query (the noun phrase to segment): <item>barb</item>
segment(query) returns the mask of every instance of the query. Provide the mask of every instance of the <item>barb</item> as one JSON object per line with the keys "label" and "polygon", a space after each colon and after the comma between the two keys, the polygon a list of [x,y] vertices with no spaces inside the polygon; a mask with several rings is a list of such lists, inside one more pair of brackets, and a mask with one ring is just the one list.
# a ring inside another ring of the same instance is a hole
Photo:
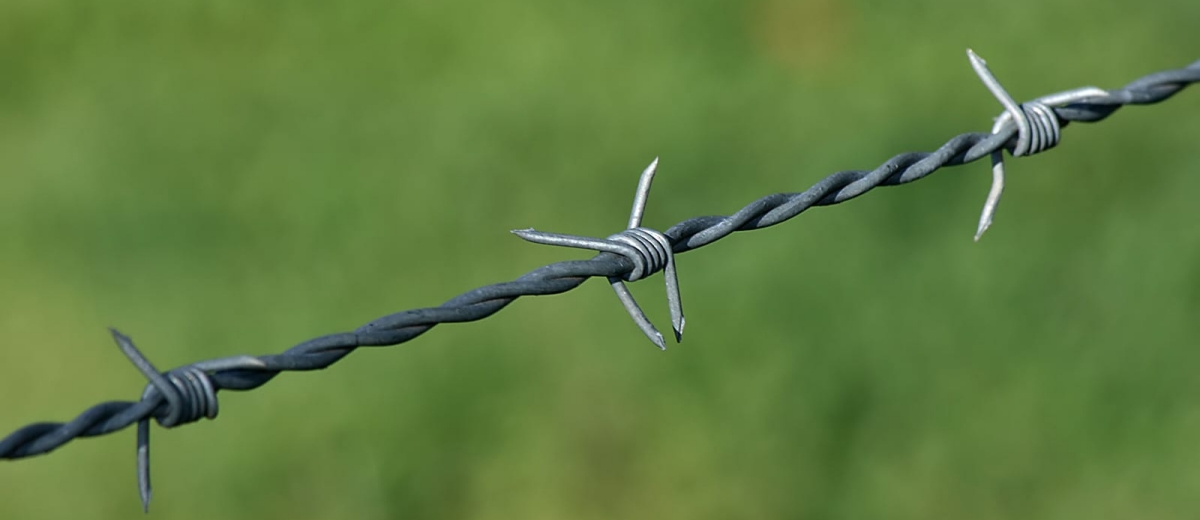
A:
{"label": "barb", "polygon": [[608,276],[610,284],[628,313],[647,337],[663,351],[667,348],[661,334],[644,314],[623,281],[637,281],[660,270],[664,271],[669,309],[676,341],[681,341],[685,322],[671,244],[662,233],[648,228],[641,227],[642,218],[659,160],[655,159],[641,174],[627,229],[603,239],[540,232],[530,229],[511,231],[520,237],[534,243],[586,249],[623,255],[634,265],[633,270],[623,277]]}
{"label": "barb", "polygon": [[[991,73],[985,61],[969,48],[967,53],[972,66],[976,73],[1006,110],[995,121],[992,132],[997,135],[1008,125],[1015,123],[1017,127],[1017,141],[1011,152],[1014,157],[1030,155],[1049,149],[1057,145],[1061,137],[1061,125],[1052,108],[1108,96],[1107,92],[1096,87],[1083,87],[1041,97],[1024,104],[1017,104]],[[984,206],[974,239],[976,243],[990,226],[1004,188],[1005,176],[1002,151],[998,149],[991,154],[993,182]]]}
{"label": "barb", "polygon": [[[108,434],[139,423],[139,449],[148,445],[148,419],[153,418],[167,428],[217,416],[216,394],[221,390],[250,390],[262,386],[282,372],[320,370],[330,366],[359,347],[399,345],[421,335],[438,324],[476,321],[493,315],[521,296],[557,294],[572,290],[592,276],[632,280],[658,269],[658,260],[643,265],[631,255],[606,249],[591,259],[559,262],[536,269],[516,279],[471,290],[435,307],[403,311],[376,319],[351,332],[331,334],[305,341],[279,354],[220,358],[189,364],[159,375],[124,336],[113,332],[123,351],[151,381],[138,402],[116,401],[99,403],[67,423],[44,422],[24,426],[0,440],[0,459],[19,459],[47,453],[75,439]],[[761,229],[789,220],[812,207],[843,203],[880,186],[900,185],[922,179],[941,168],[973,162],[1007,148],[1015,156],[1035,151],[1033,129],[1021,130],[1033,120],[1050,125],[1041,136],[1055,137],[1059,128],[1071,122],[1101,121],[1123,106],[1160,103],[1200,79],[1200,60],[1183,68],[1151,74],[1115,90],[1076,97],[1062,93],[1039,98],[1046,108],[1007,110],[990,133],[966,133],[952,138],[933,152],[913,152],[896,155],[872,171],[851,170],[833,173],[803,192],[771,194],[752,202],[730,216],[701,216],[680,222],[659,235],[669,243],[667,257],[708,245],[736,231]],[[640,223],[640,213],[650,181],[644,175],[630,224]],[[144,476],[143,499],[149,500],[148,451],[139,460],[139,476]],[[676,331],[682,332],[682,311]]]}

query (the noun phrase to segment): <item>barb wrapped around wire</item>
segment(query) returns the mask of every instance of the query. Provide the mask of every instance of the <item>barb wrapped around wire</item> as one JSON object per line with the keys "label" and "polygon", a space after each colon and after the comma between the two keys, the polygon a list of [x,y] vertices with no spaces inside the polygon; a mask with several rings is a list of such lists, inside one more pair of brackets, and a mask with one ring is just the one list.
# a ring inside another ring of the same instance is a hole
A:
{"label": "barb wrapped around wire", "polygon": [[979,58],[971,53],[972,65],[1006,107],[990,133],[967,133],[955,136],[932,152],[910,152],[897,155],[870,171],[850,170],[833,173],[802,192],[769,194],[726,216],[704,216],[687,219],[661,233],[639,226],[657,160],[642,175],[628,229],[602,240],[522,231],[530,240],[602,251],[592,259],[564,261],[537,268],[516,279],[473,289],[434,307],[408,310],[384,316],[353,330],[310,339],[277,354],[227,357],[197,362],[160,374],[137,350],[127,337],[112,331],[122,351],[150,381],[138,402],[117,401],[97,403],[67,423],[47,422],[29,424],[0,439],[0,459],[20,459],[48,453],[77,438],[105,435],[138,423],[138,479],[143,501],[150,499],[148,435],[150,417],[166,428],[217,416],[216,393],[221,390],[249,390],[261,387],[283,371],[305,371],[325,369],[360,347],[398,345],[419,336],[439,324],[475,321],[491,316],[522,296],[559,294],[574,289],[591,277],[606,277],[640,327],[660,348],[666,343],[641,312],[621,281],[636,281],[662,269],[666,275],[673,325],[679,340],[684,323],[674,271],[674,255],[709,245],[735,232],[762,229],[787,221],[812,207],[841,204],[878,187],[900,185],[921,179],[942,168],[969,163],[990,155],[993,159],[993,189],[983,215],[988,223],[1003,186],[1002,150],[1008,146],[1015,157],[1039,152],[1057,143],[1062,126],[1070,122],[1096,122],[1104,119],[1123,106],[1153,104],[1167,99],[1200,79],[1200,60],[1183,68],[1146,75],[1121,88],[1108,91],[1088,87],[1045,96],[1019,107],[1006,94]]}
{"label": "barb wrapped around wire", "polygon": [[[1006,128],[1014,124],[1017,128],[1017,140],[1011,152],[1014,157],[1032,155],[1056,146],[1061,139],[1061,123],[1053,108],[1108,96],[1108,92],[1096,87],[1083,87],[1044,96],[1023,104],[1017,104],[991,73],[985,61],[969,48],[967,54],[974,70],[987,87],[1004,107],[1005,111],[996,120],[991,133],[1000,134]],[[978,241],[991,224],[1004,188],[1005,178],[1002,150],[998,150],[991,153],[993,181],[973,240]]]}
{"label": "barb wrapped around wire", "polygon": [[[218,416],[219,404],[216,395],[218,388],[211,379],[209,371],[260,367],[263,363],[249,356],[239,356],[186,365],[163,374],[136,348],[131,338],[110,327],[110,332],[122,352],[149,381],[141,396],[142,402],[159,402],[150,414],[161,427],[169,428],[198,421],[202,418],[214,419]],[[149,416],[144,416],[137,421],[137,478],[140,497],[144,511],[148,512],[152,490],[150,478],[150,439]]]}
{"label": "barb wrapped around wire", "polygon": [[633,270],[623,277],[613,276],[608,277],[609,282],[627,311],[638,326],[649,339],[662,350],[667,349],[662,335],[647,318],[625,285],[623,281],[637,281],[660,270],[664,270],[669,309],[676,341],[681,341],[685,322],[671,244],[663,234],[652,229],[640,227],[652,182],[660,160],[656,158],[643,172],[640,178],[627,229],[604,239],[540,232],[532,229],[516,230],[511,231],[525,240],[536,243],[585,249],[622,255],[634,265]]}

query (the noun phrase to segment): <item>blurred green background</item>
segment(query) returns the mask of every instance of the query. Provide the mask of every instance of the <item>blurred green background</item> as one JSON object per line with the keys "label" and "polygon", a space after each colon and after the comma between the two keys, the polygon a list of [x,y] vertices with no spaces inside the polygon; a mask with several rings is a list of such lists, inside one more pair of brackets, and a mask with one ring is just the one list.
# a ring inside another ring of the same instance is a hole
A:
{"label": "blurred green background", "polygon": [[[1001,108],[972,73],[963,50],[975,48],[1018,100],[1089,84],[1107,88],[1200,59],[1200,3],[1057,0],[1038,2],[631,1],[170,2],[3,0],[0,17],[0,434],[41,420],[65,420],[101,400],[137,398],[145,382],[114,346],[104,327],[125,330],[161,369],[226,355],[274,353],[313,336],[348,329],[393,311],[433,305],[479,285],[511,279],[539,265],[588,254],[524,243],[507,230],[526,227],[602,236],[623,227],[638,173],[655,155],[663,158],[645,222],[660,229],[691,216],[730,213],[761,195],[803,189],[837,169],[870,169],[898,152],[933,149],[958,132],[988,130]],[[991,177],[985,163],[950,169],[906,187],[884,189],[767,230],[736,235],[678,260],[689,325],[685,342],[661,354],[647,342],[600,280],[562,296],[523,299],[482,323],[442,326],[404,346],[360,351],[324,372],[283,375],[254,393],[223,392],[220,418],[154,434],[155,518],[438,518],[1168,519],[1200,516],[1200,320],[1200,228],[1194,225],[1200,182],[1200,93],[1194,88],[1161,105],[1125,108],[1102,124],[1071,126],[1058,150],[1010,163],[1010,186],[991,232],[977,245],[970,240]],[[0,464],[0,519],[138,517],[133,429],[74,442],[47,456]],[[660,277],[632,287],[654,322],[667,326]]]}

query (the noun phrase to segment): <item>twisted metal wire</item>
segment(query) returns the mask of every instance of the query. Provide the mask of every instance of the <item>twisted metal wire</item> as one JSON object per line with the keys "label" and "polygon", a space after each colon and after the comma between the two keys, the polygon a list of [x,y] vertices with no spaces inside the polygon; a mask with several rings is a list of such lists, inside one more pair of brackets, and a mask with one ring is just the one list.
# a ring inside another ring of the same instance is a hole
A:
{"label": "twisted metal wire", "polygon": [[[217,416],[216,393],[221,390],[252,390],[265,384],[282,372],[325,369],[360,347],[398,345],[419,336],[439,324],[475,321],[491,316],[520,297],[557,294],[572,290],[592,276],[635,280],[634,272],[640,265],[619,254],[604,251],[591,259],[564,261],[537,268],[516,279],[470,290],[436,307],[409,310],[383,316],[349,332],[331,334],[304,341],[279,354],[226,357],[184,365],[152,380],[138,402],[112,401],[96,404],[67,423],[41,422],[24,426],[0,440],[0,459],[20,459],[47,453],[77,438],[107,435],[139,422],[143,428],[151,417],[166,428]],[[1014,153],[1018,130],[1011,116],[990,133],[965,133],[952,138],[933,152],[913,152],[898,154],[871,171],[849,170],[831,174],[803,192],[766,195],[729,216],[703,216],[684,220],[663,232],[676,255],[702,247],[736,232],[761,229],[789,220],[812,207],[844,203],[877,187],[900,185],[921,179],[944,167],[970,163],[1005,149]],[[1103,120],[1123,106],[1154,104],[1169,98],[1192,83],[1200,82],[1200,60],[1182,68],[1147,75],[1113,91],[1061,106],[1031,105],[1034,112],[1052,111],[1060,127],[1072,122],[1095,122]],[[124,351],[138,364],[124,343],[128,338],[112,331]],[[147,362],[138,369],[154,371]],[[1046,114],[1030,114],[1035,121]]]}

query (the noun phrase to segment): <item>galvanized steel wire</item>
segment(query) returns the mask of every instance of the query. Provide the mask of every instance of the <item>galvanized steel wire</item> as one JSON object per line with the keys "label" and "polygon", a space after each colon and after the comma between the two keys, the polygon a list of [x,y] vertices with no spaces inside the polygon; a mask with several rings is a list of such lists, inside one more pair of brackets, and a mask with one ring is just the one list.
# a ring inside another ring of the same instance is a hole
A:
{"label": "galvanized steel wire", "polygon": [[[560,262],[537,268],[514,280],[485,286],[463,293],[438,306],[397,312],[375,319],[350,332],[334,333],[305,341],[279,354],[235,356],[196,362],[161,373],[141,355],[127,336],[111,331],[120,348],[150,380],[139,401],[110,401],[94,405],[67,423],[41,422],[24,426],[0,440],[0,459],[21,459],[50,452],[75,439],[109,434],[138,423],[139,484],[144,502],[149,500],[149,418],[167,428],[217,416],[217,392],[224,390],[251,390],[262,386],[284,371],[305,371],[325,369],[362,346],[396,346],[419,336],[439,324],[475,321],[491,316],[522,296],[549,295],[570,291],[592,277],[631,281],[650,275],[626,255],[603,251],[591,259]],[[704,216],[686,219],[663,232],[674,254],[690,251],[717,241],[735,232],[760,229],[788,221],[811,207],[844,203],[877,187],[900,185],[921,179],[944,167],[970,163],[1005,150],[1018,155],[1039,151],[1055,144],[1051,141],[1033,149],[1027,144],[1031,136],[1021,134],[1021,114],[1006,110],[991,133],[966,133],[953,137],[935,151],[900,153],[871,171],[851,170],[831,174],[803,192],[766,195],[729,216]],[[1146,75],[1117,90],[1093,90],[1090,95],[1056,106],[1043,100],[1054,99],[1054,94],[1037,98],[1044,101],[1019,107],[1025,116],[1034,115],[1034,124],[1046,127],[1057,143],[1059,128],[1071,122],[1095,122],[1103,120],[1123,106],[1154,104],[1167,99],[1191,84],[1200,81],[1200,60],[1183,68]],[[665,259],[651,266],[656,270],[665,266]],[[1043,121],[1052,114],[1058,121]]]}

